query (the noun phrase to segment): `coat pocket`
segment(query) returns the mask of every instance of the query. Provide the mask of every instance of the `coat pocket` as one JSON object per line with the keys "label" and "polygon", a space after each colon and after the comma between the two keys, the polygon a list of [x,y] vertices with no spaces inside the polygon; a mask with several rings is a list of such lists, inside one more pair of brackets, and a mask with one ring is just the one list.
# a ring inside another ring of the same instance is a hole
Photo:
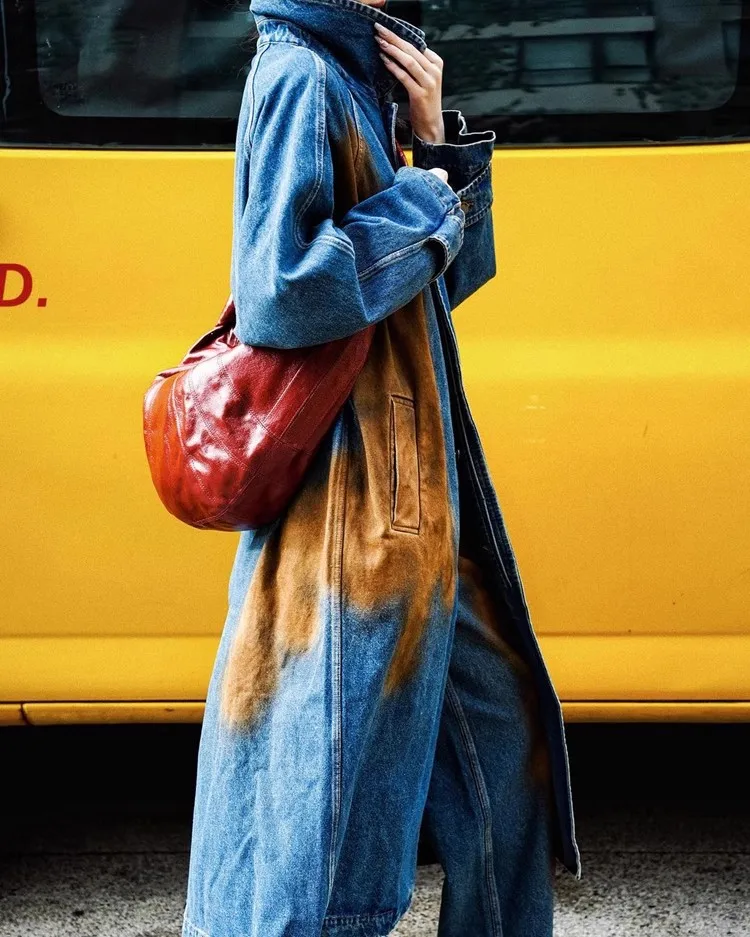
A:
{"label": "coat pocket", "polygon": [[415,405],[412,399],[398,395],[391,395],[390,420],[390,465],[391,523],[392,529],[415,534],[419,532],[421,516],[420,485],[420,472]]}

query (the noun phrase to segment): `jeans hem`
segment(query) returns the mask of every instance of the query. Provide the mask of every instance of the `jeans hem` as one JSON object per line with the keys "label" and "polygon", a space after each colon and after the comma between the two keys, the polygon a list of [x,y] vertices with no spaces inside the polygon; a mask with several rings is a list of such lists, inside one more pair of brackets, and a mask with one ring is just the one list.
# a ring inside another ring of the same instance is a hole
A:
{"label": "jeans hem", "polygon": [[[413,892],[402,907],[374,913],[358,915],[328,916],[324,918],[321,933],[322,937],[384,937],[392,931],[409,908],[413,897]],[[183,920],[181,937],[213,937],[210,933],[194,924],[186,915]]]}
{"label": "jeans hem", "polygon": [[210,937],[209,933],[196,926],[186,916],[183,920],[182,929],[182,937]]}
{"label": "jeans hem", "polygon": [[413,895],[413,891],[402,907],[370,914],[339,916],[327,916],[323,922],[322,937],[384,937],[392,931],[410,907]]}

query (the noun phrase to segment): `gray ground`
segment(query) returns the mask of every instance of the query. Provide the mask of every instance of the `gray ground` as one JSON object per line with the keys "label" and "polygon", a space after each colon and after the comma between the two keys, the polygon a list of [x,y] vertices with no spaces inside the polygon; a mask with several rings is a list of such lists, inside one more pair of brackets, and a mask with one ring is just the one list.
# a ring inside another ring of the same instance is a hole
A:
{"label": "gray ground", "polygon": [[[194,727],[173,727],[86,729],[8,729],[0,731],[0,937],[178,937],[186,872],[196,735]],[[584,875],[580,883],[562,872],[557,878],[556,937],[750,937],[750,808],[745,764],[750,726],[570,726],[569,737]],[[396,931],[398,937],[435,936],[441,877],[439,866],[421,866],[415,903]]]}

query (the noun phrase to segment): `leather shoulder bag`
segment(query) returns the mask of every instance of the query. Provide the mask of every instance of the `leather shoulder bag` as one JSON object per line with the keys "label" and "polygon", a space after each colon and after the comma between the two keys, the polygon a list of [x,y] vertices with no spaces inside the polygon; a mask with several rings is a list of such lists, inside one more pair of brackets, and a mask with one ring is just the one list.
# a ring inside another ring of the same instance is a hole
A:
{"label": "leather shoulder bag", "polygon": [[155,489],[168,511],[187,524],[202,529],[237,531],[256,528],[279,517],[297,490],[314,455],[348,397],[370,349],[374,326],[341,340],[298,349],[276,349],[245,345],[234,334],[235,308],[230,297],[215,327],[192,346],[180,364],[157,374],[143,400],[143,427],[146,453]]}

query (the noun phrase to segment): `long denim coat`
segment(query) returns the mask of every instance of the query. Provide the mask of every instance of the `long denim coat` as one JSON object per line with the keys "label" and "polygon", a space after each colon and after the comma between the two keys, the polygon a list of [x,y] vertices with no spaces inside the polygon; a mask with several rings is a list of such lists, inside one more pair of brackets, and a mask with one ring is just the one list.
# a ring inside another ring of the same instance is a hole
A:
{"label": "long denim coat", "polygon": [[[456,613],[459,552],[479,563],[513,627],[519,651],[534,676],[549,753],[555,813],[554,849],[564,868],[580,876],[561,709],[533,632],[519,574],[463,388],[451,311],[495,274],[491,174],[494,132],[470,132],[460,110],[443,111],[447,142],[438,146],[413,137],[413,166],[404,165],[395,136],[394,81],[379,59],[372,22],[380,21],[419,49],[425,49],[424,32],[375,8],[350,0],[252,0],[260,40],[245,89],[238,126],[231,286],[237,310],[237,336],[249,344],[285,348],[327,342],[377,323],[369,359],[303,486],[279,522],[241,534],[229,584],[227,617],[210,686],[201,742],[185,928],[185,937],[308,934],[299,921],[312,921],[309,934],[386,934],[409,901],[417,837],[434,748]],[[340,857],[369,906],[330,916]],[[398,869],[392,893],[364,894],[378,875],[378,864]],[[388,815],[395,820],[387,838],[372,833]],[[427,170],[435,165],[448,169],[449,185]]]}

